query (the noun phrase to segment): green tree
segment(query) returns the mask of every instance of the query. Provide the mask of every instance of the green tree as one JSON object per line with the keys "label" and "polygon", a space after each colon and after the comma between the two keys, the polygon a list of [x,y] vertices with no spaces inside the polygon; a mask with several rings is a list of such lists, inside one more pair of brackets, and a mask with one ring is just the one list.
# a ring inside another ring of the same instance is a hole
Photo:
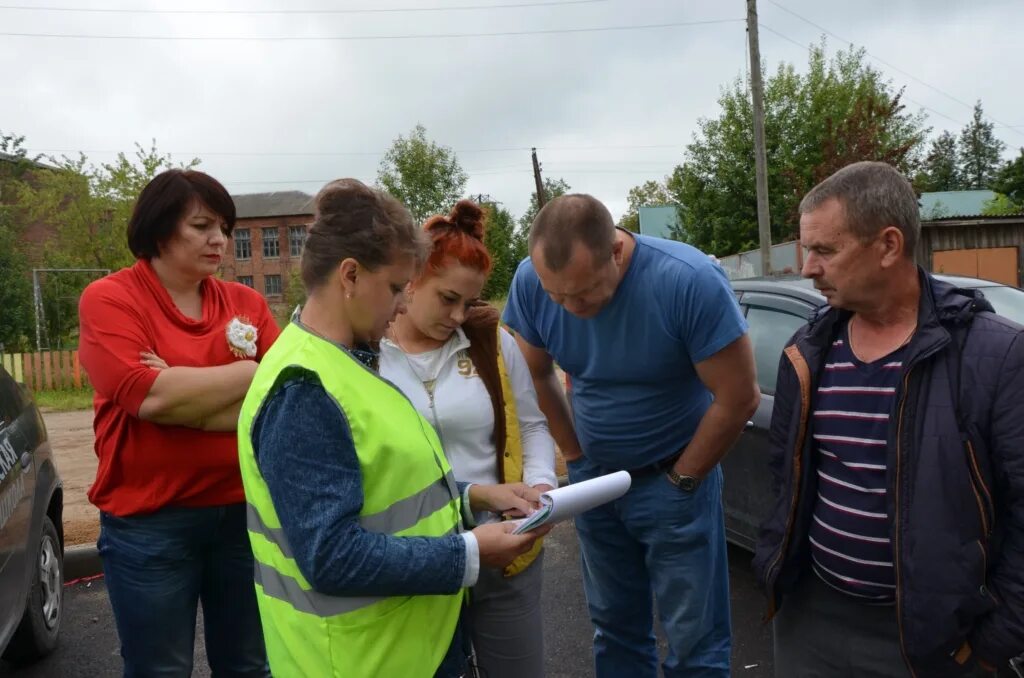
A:
{"label": "green tree", "polygon": [[288,277],[287,286],[285,292],[285,300],[286,310],[289,317],[296,307],[305,304],[307,296],[301,275],[301,269],[299,265],[294,265],[288,273]]}
{"label": "green tree", "polygon": [[[570,186],[564,179],[560,178],[555,179],[549,178],[544,178],[543,185],[546,202],[568,193],[572,190]],[[523,238],[528,238],[528,234],[534,220],[539,210],[539,206],[536,193],[531,193],[529,206],[526,211],[519,219],[519,229]]]}
{"label": "green tree", "polygon": [[517,256],[516,237],[516,223],[511,213],[492,201],[481,204],[487,214],[484,242],[492,257],[493,265],[492,270],[484,287],[483,294],[484,299],[500,299],[507,296],[513,275],[520,260]]}
{"label": "green tree", "polygon": [[55,231],[45,250],[49,267],[84,267],[117,269],[131,264],[135,259],[127,247],[126,228],[136,199],[144,186],[159,172],[175,167],[192,168],[199,164],[199,159],[194,159],[182,165],[173,164],[170,156],[160,154],[153,143],[148,149],[137,143],[133,159],[120,152],[115,161],[97,166],[90,165],[86,156],[51,158],[57,171],[40,173],[36,181],[22,186],[18,200],[30,217],[51,224]]}
{"label": "green tree", "polygon": [[[781,64],[765,81],[765,121],[771,230],[775,242],[791,238],[797,230],[799,200],[810,188],[837,169],[856,160],[884,160],[907,174],[916,168],[926,130],[923,115],[905,112],[901,93],[865,62],[865,51],[851,48],[827,58],[824,43],[811,49],[807,73],[799,74],[791,64]],[[721,256],[756,247],[758,237],[754,166],[752,110],[745,81],[738,78],[722,90],[719,117],[699,120],[699,128],[687,150],[678,176],[681,228],[686,240],[707,252]]]}
{"label": "green tree", "polygon": [[33,330],[32,288],[30,274],[26,260],[20,249],[18,239],[14,236],[6,209],[0,206],[0,348],[0,352],[19,352],[28,348]]}
{"label": "green tree", "polygon": [[[49,224],[53,232],[42,250],[47,268],[87,268],[115,270],[130,265],[134,260],[126,241],[127,224],[139,192],[158,172],[174,167],[170,157],[159,153],[154,142],[148,149],[137,144],[133,159],[120,152],[114,162],[91,166],[86,156],[51,158],[54,170],[34,173],[32,181],[20,183],[17,199],[20,208],[28,219]],[[78,327],[77,304],[81,290],[97,275],[62,273],[45,276],[42,288],[44,318],[47,343],[52,346],[64,346],[72,339]],[[190,168],[200,164],[196,158],[179,167]]]}
{"label": "green tree", "polygon": [[24,145],[24,137],[0,132],[0,351],[15,352],[26,350],[30,347],[30,338],[33,332],[33,310],[31,278],[23,237],[25,221],[16,200],[20,188],[30,170],[35,164],[35,159],[29,158]]}
{"label": "green tree", "polygon": [[926,192],[949,191],[960,190],[963,186],[963,181],[960,170],[959,159],[956,136],[945,130],[940,136],[932,140],[927,154],[924,159],[921,169],[915,178],[915,186],[921,191]]}
{"label": "green tree", "polygon": [[1001,154],[1005,148],[1005,143],[995,137],[993,123],[984,119],[980,99],[975,105],[972,119],[961,131],[959,142],[960,164],[964,187],[968,189],[986,189],[990,188],[1000,165]]}
{"label": "green tree", "polygon": [[440,146],[427,138],[425,126],[418,124],[407,137],[397,137],[378,168],[377,183],[406,206],[420,224],[432,215],[447,213],[455,203],[463,196],[467,178],[454,152],[448,147]]}
{"label": "green tree", "polygon": [[640,229],[639,211],[640,207],[666,205],[679,205],[681,201],[681,187],[682,167],[677,165],[672,174],[659,181],[649,180],[640,185],[632,187],[627,196],[627,211],[621,218],[618,225],[634,233],[639,233]]}
{"label": "green tree", "polygon": [[994,198],[986,202],[983,207],[982,214],[988,216],[1006,216],[1024,214],[1024,207],[1010,199],[1007,195],[998,192]]}
{"label": "green tree", "polygon": [[1005,163],[997,172],[991,185],[993,190],[1006,196],[1017,205],[1024,207],[1024,147],[1022,147],[1019,154],[1016,158]]}

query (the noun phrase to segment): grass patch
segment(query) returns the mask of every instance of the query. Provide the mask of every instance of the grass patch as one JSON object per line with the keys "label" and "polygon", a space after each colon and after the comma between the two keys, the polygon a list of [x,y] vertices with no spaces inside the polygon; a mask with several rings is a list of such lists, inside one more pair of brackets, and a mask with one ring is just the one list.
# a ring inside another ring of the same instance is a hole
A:
{"label": "grass patch", "polygon": [[40,409],[45,412],[58,412],[93,409],[93,391],[90,387],[81,389],[55,390],[48,390],[38,391],[33,394],[36,402]]}

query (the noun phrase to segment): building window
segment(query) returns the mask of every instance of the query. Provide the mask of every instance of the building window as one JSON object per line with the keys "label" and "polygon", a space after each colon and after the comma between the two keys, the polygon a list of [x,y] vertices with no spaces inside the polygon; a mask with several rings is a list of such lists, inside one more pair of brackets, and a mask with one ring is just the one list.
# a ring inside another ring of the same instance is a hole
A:
{"label": "building window", "polygon": [[293,226],[289,227],[289,240],[290,256],[297,257],[301,255],[307,232],[305,224],[298,226]]}
{"label": "building window", "polygon": [[247,260],[251,258],[252,251],[251,246],[251,233],[249,229],[236,229],[233,233],[235,252],[235,260]]}
{"label": "building window", "polygon": [[280,256],[279,237],[279,229],[275,227],[271,228],[262,228],[263,248],[263,258],[276,258]]}
{"label": "building window", "polygon": [[253,276],[249,275],[242,276],[238,276],[236,281],[251,288],[254,287]]}
{"label": "building window", "polygon": [[282,279],[280,275],[267,275],[264,277],[265,287],[265,293],[267,296],[280,295],[282,294]]}

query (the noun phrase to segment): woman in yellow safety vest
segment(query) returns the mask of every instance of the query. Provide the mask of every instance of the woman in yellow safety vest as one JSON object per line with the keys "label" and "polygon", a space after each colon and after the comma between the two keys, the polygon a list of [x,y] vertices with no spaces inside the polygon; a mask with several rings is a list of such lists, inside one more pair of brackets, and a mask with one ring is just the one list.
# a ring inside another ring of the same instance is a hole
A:
{"label": "woman in yellow safety vest", "polygon": [[513,536],[511,523],[489,523],[464,532],[463,515],[471,522],[470,511],[530,511],[538,493],[524,484],[458,486],[432,427],[400,391],[377,374],[374,347],[396,315],[404,312],[404,294],[425,253],[425,243],[407,210],[396,199],[350,178],[328,183],[316,197],[316,215],[302,255],[301,274],[309,298],[259,365],[239,417],[239,453],[248,511],[248,530],[256,563],[256,589],[271,671],[275,676],[450,677],[463,675],[468,654],[468,636],[462,628],[465,589],[475,583],[481,566],[502,568],[530,549],[543,530]]}

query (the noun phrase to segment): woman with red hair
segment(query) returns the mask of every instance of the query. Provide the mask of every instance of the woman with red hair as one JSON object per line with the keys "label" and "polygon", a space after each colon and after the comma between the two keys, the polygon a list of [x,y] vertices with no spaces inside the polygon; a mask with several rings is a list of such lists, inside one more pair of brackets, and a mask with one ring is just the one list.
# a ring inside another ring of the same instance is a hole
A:
{"label": "woman with red hair", "polygon": [[[448,215],[435,215],[423,225],[433,244],[420,277],[409,286],[407,312],[395,318],[381,346],[380,374],[400,388],[417,408],[434,426],[458,481],[485,484],[524,482],[542,492],[555,487],[554,446],[545,418],[539,409],[529,370],[513,337],[499,325],[499,312],[479,299],[493,263],[483,241],[484,211],[471,201],[461,200]],[[470,626],[477,664],[489,678],[543,677],[543,635],[540,603],[542,574],[540,539],[533,548],[502,571],[482,571],[470,599]],[[498,521],[500,515],[477,515],[477,522]]]}

